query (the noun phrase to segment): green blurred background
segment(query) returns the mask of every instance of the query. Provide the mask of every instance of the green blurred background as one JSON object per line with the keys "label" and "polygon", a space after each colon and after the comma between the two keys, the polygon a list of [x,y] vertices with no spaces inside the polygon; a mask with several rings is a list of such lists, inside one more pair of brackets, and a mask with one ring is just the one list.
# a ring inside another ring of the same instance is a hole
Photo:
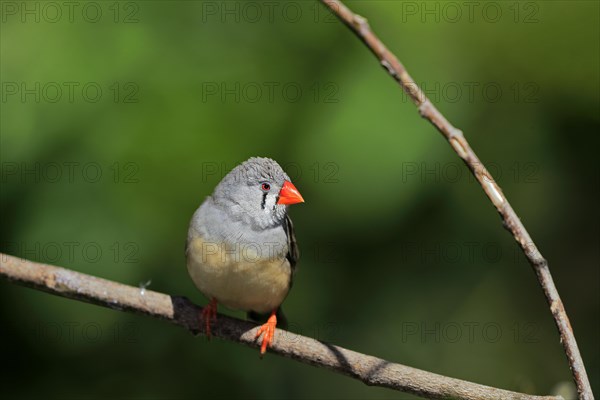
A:
{"label": "green blurred background", "polygon": [[[479,383],[530,393],[572,393],[570,374],[554,323],[533,273],[482,191],[440,135],[429,125],[358,39],[316,2],[111,1],[62,3],[3,1],[1,31],[1,251],[133,285],[149,284],[149,289],[186,296],[203,305],[205,301],[186,274],[183,250],[190,215],[230,168],[253,155],[269,156],[283,164],[307,202],[291,208],[302,256],[294,287],[284,305],[292,330],[385,359]],[[597,159],[599,126],[599,3],[595,1],[502,2],[450,2],[352,1],[347,4],[366,18],[449,120],[464,131],[474,149],[491,170],[548,261],[572,322],[595,393],[600,389],[599,312],[599,168]],[[3,359],[11,364],[0,377],[1,393],[12,398],[226,398],[414,398],[272,355],[260,360],[256,350],[217,340],[209,341],[163,322],[60,298],[1,281],[0,289]]]}

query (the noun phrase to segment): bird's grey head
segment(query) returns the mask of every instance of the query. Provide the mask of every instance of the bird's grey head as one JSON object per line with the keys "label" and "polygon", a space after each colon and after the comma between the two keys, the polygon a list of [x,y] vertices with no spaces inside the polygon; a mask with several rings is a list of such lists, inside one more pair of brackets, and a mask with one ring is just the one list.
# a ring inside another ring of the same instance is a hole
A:
{"label": "bird's grey head", "polygon": [[287,205],[303,202],[302,197],[291,182],[289,177],[274,159],[254,157],[242,163],[229,172],[216,187],[212,196],[215,203],[223,207],[234,219],[246,221],[259,230],[280,224],[285,217]]}

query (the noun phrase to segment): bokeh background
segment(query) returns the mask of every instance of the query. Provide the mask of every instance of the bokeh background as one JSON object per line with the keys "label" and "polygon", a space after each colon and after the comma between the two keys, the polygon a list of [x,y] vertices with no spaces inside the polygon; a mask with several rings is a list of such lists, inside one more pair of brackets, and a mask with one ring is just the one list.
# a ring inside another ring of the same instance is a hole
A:
{"label": "bokeh background", "polygon": [[[184,295],[199,303],[206,302],[187,276],[183,251],[189,217],[229,169],[253,155],[269,156],[283,164],[307,202],[290,208],[303,254],[294,286],[284,306],[294,331],[392,361],[488,385],[536,394],[573,393],[568,366],[551,315],[532,271],[482,191],[440,135],[425,120],[358,39],[315,1],[271,2],[166,1],[22,2],[2,1],[1,32],[1,251],[165,293]],[[351,1],[348,5],[365,17],[449,120],[462,129],[480,157],[489,167],[547,259],[567,309],[596,394],[600,391],[599,310],[599,168],[597,159],[599,119],[599,3],[594,1],[482,2],[470,6],[461,2]],[[220,398],[414,398],[390,390],[368,387],[351,379],[272,355],[260,360],[256,350],[217,340],[209,341],[163,322],[60,298],[1,281],[0,287],[2,358],[9,367],[0,376],[3,398],[88,398],[187,399],[208,396]],[[220,310],[243,318],[243,313]]]}

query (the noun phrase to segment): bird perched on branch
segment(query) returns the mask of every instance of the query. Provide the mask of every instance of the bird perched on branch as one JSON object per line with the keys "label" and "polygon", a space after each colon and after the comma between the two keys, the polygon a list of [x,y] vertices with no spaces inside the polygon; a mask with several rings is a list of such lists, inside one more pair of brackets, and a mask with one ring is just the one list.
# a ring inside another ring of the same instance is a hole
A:
{"label": "bird perched on branch", "polygon": [[216,320],[217,304],[222,304],[228,308],[246,311],[251,319],[267,318],[257,333],[257,338],[264,334],[261,345],[261,355],[272,345],[277,322],[284,319],[280,306],[286,297],[291,286],[295,268],[299,255],[291,219],[287,213],[287,205],[304,202],[303,198],[278,163],[268,158],[251,158],[236,167],[223,178],[214,191],[198,208],[191,219],[186,246],[187,269],[195,285],[211,302],[202,310],[201,317],[205,325],[206,333],[210,338],[211,320]]}

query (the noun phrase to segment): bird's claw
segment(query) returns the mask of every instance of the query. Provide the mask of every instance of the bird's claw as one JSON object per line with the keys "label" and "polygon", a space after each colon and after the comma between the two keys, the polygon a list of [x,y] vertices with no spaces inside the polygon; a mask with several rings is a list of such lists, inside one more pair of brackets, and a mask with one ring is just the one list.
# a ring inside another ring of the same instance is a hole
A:
{"label": "bird's claw", "polygon": [[275,313],[273,312],[267,321],[267,322],[262,325],[257,332],[255,338],[259,338],[264,332],[264,338],[263,336],[260,352],[261,356],[265,354],[267,347],[271,347],[273,343],[276,328],[277,320]]}
{"label": "bird's claw", "polygon": [[205,332],[208,339],[210,340],[211,336],[211,331],[210,326],[211,320],[216,321],[217,313],[217,301],[213,298],[208,305],[201,309],[201,319],[205,325]]}

